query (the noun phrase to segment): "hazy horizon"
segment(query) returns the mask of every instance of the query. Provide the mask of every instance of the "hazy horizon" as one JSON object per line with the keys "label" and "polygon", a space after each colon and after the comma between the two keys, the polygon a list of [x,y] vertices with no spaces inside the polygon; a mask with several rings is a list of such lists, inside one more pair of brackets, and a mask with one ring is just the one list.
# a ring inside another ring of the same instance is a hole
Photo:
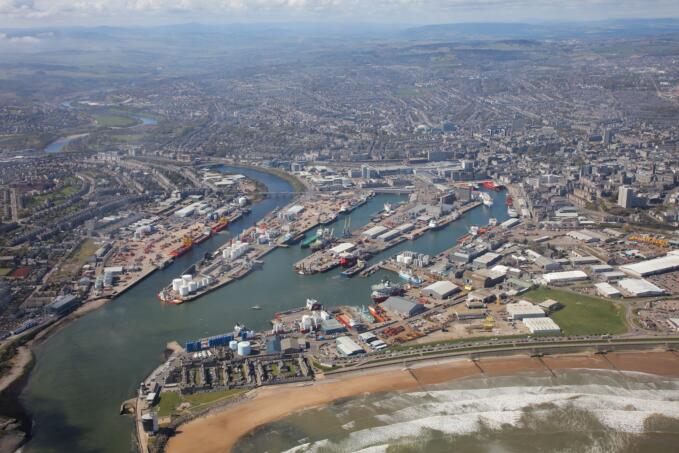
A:
{"label": "hazy horizon", "polygon": [[562,1],[544,0],[339,0],[0,0],[0,27],[31,27],[36,28],[74,26],[149,26],[200,23],[208,25],[308,22],[312,23],[421,25],[428,24],[458,23],[529,22],[537,23],[583,21],[601,21],[619,19],[654,19],[679,17],[676,1],[660,0],[641,1],[637,0],[566,0]]}

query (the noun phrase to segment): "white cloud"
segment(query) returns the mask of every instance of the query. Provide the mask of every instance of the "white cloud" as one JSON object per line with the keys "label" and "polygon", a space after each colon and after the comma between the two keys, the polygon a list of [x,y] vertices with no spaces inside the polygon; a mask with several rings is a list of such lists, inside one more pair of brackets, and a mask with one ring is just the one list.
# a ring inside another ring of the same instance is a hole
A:
{"label": "white cloud", "polygon": [[4,33],[0,33],[0,42],[5,42],[23,44],[32,44],[42,42],[38,37],[29,35],[19,36],[10,36]]}
{"label": "white cloud", "polygon": [[564,19],[563,13],[568,10],[575,17],[594,19],[608,16],[627,17],[656,15],[677,16],[676,0],[0,0],[0,26],[7,18],[24,19],[51,18],[88,18],[97,19],[127,16],[131,19],[161,17],[173,17],[190,16],[198,18],[236,18],[242,15],[252,17],[262,16],[283,18],[306,15],[321,16],[328,21],[340,17],[351,17],[361,20],[399,16],[406,20],[416,20],[417,15],[450,22],[457,18],[483,20],[519,20],[532,17]]}

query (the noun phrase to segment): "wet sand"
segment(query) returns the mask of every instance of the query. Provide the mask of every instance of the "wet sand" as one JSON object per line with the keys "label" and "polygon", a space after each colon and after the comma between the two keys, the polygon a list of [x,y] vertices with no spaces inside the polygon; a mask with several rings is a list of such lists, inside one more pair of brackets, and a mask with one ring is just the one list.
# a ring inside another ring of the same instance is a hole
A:
{"label": "wet sand", "polygon": [[223,411],[194,420],[179,428],[176,436],[168,442],[166,450],[171,453],[194,452],[222,452],[231,450],[241,437],[258,427],[276,421],[293,412],[320,406],[342,399],[370,393],[416,390],[428,385],[440,384],[456,379],[473,377],[509,375],[526,372],[532,373],[539,372],[558,374],[559,370],[574,369],[611,369],[635,371],[669,377],[679,377],[679,355],[669,352],[642,352],[636,353],[611,353],[606,356],[594,355],[554,355],[540,359],[523,356],[484,359],[476,362],[466,359],[457,359],[418,365],[410,368],[392,367],[352,374],[329,376],[312,384],[264,387],[251,392],[246,400]]}

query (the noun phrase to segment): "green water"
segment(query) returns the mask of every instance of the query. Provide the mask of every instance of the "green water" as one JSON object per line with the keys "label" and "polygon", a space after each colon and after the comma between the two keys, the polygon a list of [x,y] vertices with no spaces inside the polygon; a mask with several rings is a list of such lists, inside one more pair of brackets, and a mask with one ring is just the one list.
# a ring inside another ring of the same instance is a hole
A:
{"label": "green water", "polygon": [[[123,295],[102,308],[67,326],[36,349],[37,362],[21,399],[34,418],[33,437],[25,452],[113,452],[130,451],[132,444],[132,420],[118,414],[120,403],[133,396],[141,380],[163,360],[163,351],[168,341],[176,340],[182,343],[186,340],[231,331],[237,321],[255,329],[268,329],[269,321],[276,312],[304,305],[307,296],[326,304],[369,304],[369,287],[385,275],[379,272],[366,279],[357,277],[350,280],[340,276],[338,270],[312,276],[298,276],[292,269],[292,264],[310,252],[297,246],[277,250],[266,256],[263,269],[190,303],[176,306],[160,304],[155,296],[159,290],[207,251],[212,251],[245,228],[249,227],[277,206],[282,206],[292,201],[288,196],[274,196],[253,206],[252,214],[231,225],[228,232],[202,244],[167,268],[154,274]],[[415,241],[408,241],[374,258],[373,262],[405,249],[434,254],[452,246],[471,224],[485,225],[491,216],[501,221],[507,218],[503,193],[499,193],[493,208],[479,207],[444,229],[426,234]],[[377,196],[351,214],[353,229],[363,225],[389,201],[393,202],[404,199],[394,195]],[[262,181],[273,192],[291,192],[291,185],[276,176],[252,170],[238,169],[237,171]],[[344,219],[341,215],[334,225],[336,234],[341,231]],[[255,311],[249,307],[259,304],[263,310]]]}

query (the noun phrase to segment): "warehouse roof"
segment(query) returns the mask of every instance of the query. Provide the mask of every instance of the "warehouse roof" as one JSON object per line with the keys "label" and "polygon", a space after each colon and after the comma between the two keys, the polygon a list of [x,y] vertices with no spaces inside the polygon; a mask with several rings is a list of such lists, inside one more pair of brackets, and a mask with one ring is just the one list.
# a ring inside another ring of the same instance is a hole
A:
{"label": "warehouse roof", "polygon": [[627,274],[640,277],[663,273],[673,271],[679,269],[679,255],[671,252],[666,256],[662,257],[640,262],[638,263],[620,266],[620,269]]}
{"label": "warehouse roof", "polygon": [[549,283],[558,282],[569,281],[584,280],[588,278],[587,274],[585,272],[578,270],[572,271],[567,271],[547,273],[542,275],[542,279],[549,284]]}
{"label": "warehouse roof", "polygon": [[355,244],[347,242],[343,242],[345,243],[341,243],[330,249],[330,252],[334,254],[338,254],[352,250],[355,248]]}
{"label": "warehouse roof", "polygon": [[637,279],[627,278],[619,281],[618,284],[624,290],[635,296],[651,295],[662,294],[666,291],[645,279]]}
{"label": "warehouse roof", "polygon": [[595,284],[598,293],[606,297],[613,297],[620,296],[620,291],[608,283],[602,282],[604,283],[599,283]]}
{"label": "warehouse roof", "polygon": [[372,227],[362,233],[364,236],[373,237],[374,237],[383,233],[389,230],[385,227],[381,225],[377,225],[377,226]]}
{"label": "warehouse roof", "polygon": [[511,303],[506,305],[506,309],[508,313],[512,319],[521,319],[525,317],[540,317],[544,316],[544,311],[540,307],[535,305],[530,302],[523,300],[521,300],[515,303]]}
{"label": "warehouse roof", "polygon": [[456,292],[460,291],[460,288],[452,282],[446,280],[442,280],[431,284],[423,289],[423,291],[433,292],[441,297],[445,297]]}
{"label": "warehouse roof", "polygon": [[345,355],[349,356],[365,352],[365,350],[358,345],[354,340],[347,336],[345,336],[336,338],[336,344],[338,351]]}
{"label": "warehouse roof", "polygon": [[560,332],[560,328],[551,318],[545,317],[537,317],[535,318],[527,318],[523,320],[524,325],[529,329],[531,333],[553,333]]}
{"label": "warehouse roof", "polygon": [[409,299],[397,296],[392,296],[382,303],[382,306],[385,310],[393,312],[405,317],[409,317],[421,312],[426,308],[420,304],[418,304],[413,301]]}

